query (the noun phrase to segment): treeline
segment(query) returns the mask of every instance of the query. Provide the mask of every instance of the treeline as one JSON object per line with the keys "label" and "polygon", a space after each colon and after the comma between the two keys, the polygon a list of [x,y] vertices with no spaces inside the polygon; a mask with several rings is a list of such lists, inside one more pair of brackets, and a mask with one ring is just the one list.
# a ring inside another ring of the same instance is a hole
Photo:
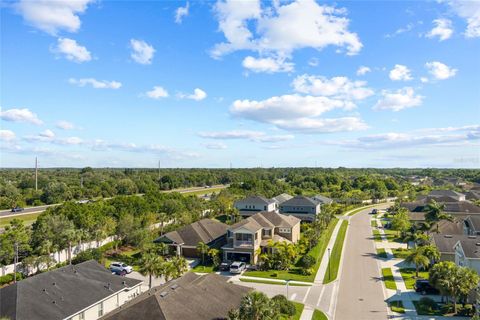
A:
{"label": "treeline", "polygon": [[95,169],[89,167],[81,169],[58,168],[54,169],[40,169],[38,180],[38,190],[35,190],[35,175],[33,169],[0,169],[0,208],[11,208],[15,206],[27,206],[57,203],[72,200],[105,198],[121,195],[141,194],[163,190],[170,190],[178,188],[219,184],[233,184],[233,188],[239,191],[257,191],[269,197],[282,192],[314,194],[323,193],[337,199],[363,199],[402,195],[418,191],[408,183],[407,177],[413,175],[428,176],[432,178],[438,178],[454,176],[472,182],[480,182],[480,170],[457,169],[354,169],[340,168],[336,169],[316,168],[261,168],[239,169]]}

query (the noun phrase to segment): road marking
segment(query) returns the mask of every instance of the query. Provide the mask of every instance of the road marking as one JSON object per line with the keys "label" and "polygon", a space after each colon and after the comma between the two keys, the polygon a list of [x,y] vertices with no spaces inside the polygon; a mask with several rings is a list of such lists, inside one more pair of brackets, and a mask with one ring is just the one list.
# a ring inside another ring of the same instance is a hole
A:
{"label": "road marking", "polygon": [[294,300],[296,298],[297,294],[295,293],[294,292],[291,296],[290,300]]}
{"label": "road marking", "polygon": [[323,286],[322,290],[321,291],[316,305],[317,307],[319,306],[325,290],[326,286]]}
{"label": "road marking", "polygon": [[302,301],[302,302],[304,305],[307,298],[312,287],[310,287],[312,286],[308,287],[307,291]]}

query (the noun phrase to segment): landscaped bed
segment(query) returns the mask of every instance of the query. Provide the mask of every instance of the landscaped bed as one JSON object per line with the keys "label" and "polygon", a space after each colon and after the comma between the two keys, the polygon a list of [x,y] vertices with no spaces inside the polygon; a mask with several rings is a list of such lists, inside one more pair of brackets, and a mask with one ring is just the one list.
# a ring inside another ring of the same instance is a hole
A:
{"label": "landscaped bed", "polygon": [[411,252],[411,250],[402,248],[396,248],[391,250],[395,258],[400,259],[405,259]]}
{"label": "landscaped bed", "polygon": [[211,273],[216,271],[213,265],[214,264],[205,265],[199,264],[190,270],[193,272],[198,273]]}
{"label": "landscaped bed", "polygon": [[371,230],[373,231],[373,237],[375,242],[381,242],[382,240],[381,235],[379,231],[380,230],[375,229]]}
{"label": "landscaped bed", "polygon": [[390,308],[392,312],[401,313],[405,313],[405,308],[404,310],[403,302],[399,300],[394,300],[396,301],[391,301],[388,303]]}
{"label": "landscaped bed", "polygon": [[334,218],[330,223],[325,231],[321,236],[316,246],[311,249],[308,254],[314,257],[317,261],[313,268],[314,272],[310,275],[304,275],[301,273],[302,269],[301,267],[295,266],[288,270],[278,270],[256,271],[248,271],[243,274],[246,276],[268,278],[299,281],[306,282],[313,282],[315,278],[316,273],[320,265],[322,257],[325,251],[334,229],[338,219]]}
{"label": "landscaped bed", "polygon": [[[409,268],[403,268],[399,270],[405,283],[406,288],[409,289],[413,289],[416,279],[416,274],[415,269]],[[419,271],[419,278],[428,279],[430,274],[426,271]]]}
{"label": "landscaped bed", "polygon": [[280,320],[299,320],[303,311],[304,307],[305,306],[301,303],[296,302],[292,301],[295,306],[296,311],[294,315],[289,317],[284,315],[282,315],[280,316]]}
{"label": "landscaped bed", "polygon": [[391,268],[382,268],[382,272],[383,280],[387,289],[396,290],[397,288],[392,272]]}
{"label": "landscaped bed", "polygon": [[348,225],[348,221],[344,220],[341,225],[333,248],[328,263],[326,272],[324,278],[323,283],[326,284],[336,279],[338,273],[344,242],[346,235]]}
{"label": "landscaped bed", "polygon": [[471,304],[466,304],[465,307],[461,304],[457,304],[457,314],[454,313],[454,309],[453,304],[441,304],[436,302],[429,298],[423,298],[418,301],[413,301],[416,310],[418,315],[437,316],[464,316],[471,317],[473,312],[473,308]]}
{"label": "landscaped bed", "polygon": [[387,258],[387,254],[384,248],[378,248],[376,249],[377,253],[377,257],[386,259]]}
{"label": "landscaped bed", "polygon": [[311,320],[328,320],[328,317],[321,311],[317,309],[315,309]]}

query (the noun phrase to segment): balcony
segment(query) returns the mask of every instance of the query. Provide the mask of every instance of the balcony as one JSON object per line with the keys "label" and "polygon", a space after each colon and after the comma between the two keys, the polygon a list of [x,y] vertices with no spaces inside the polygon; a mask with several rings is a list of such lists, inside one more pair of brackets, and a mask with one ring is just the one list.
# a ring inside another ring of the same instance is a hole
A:
{"label": "balcony", "polygon": [[234,243],[234,247],[239,248],[252,248],[253,246],[253,241],[242,241],[236,240]]}

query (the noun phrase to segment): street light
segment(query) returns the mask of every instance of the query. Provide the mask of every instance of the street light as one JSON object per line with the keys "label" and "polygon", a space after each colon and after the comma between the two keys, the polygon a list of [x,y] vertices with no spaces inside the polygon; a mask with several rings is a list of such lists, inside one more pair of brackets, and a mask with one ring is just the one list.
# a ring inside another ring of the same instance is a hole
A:
{"label": "street light", "polygon": [[327,266],[328,270],[329,279],[331,279],[330,268],[330,253],[331,249],[329,247],[328,249],[328,262]]}
{"label": "street light", "polygon": [[288,301],[289,293],[289,283],[291,280],[289,279],[287,280],[285,280],[286,286],[286,295]]}

